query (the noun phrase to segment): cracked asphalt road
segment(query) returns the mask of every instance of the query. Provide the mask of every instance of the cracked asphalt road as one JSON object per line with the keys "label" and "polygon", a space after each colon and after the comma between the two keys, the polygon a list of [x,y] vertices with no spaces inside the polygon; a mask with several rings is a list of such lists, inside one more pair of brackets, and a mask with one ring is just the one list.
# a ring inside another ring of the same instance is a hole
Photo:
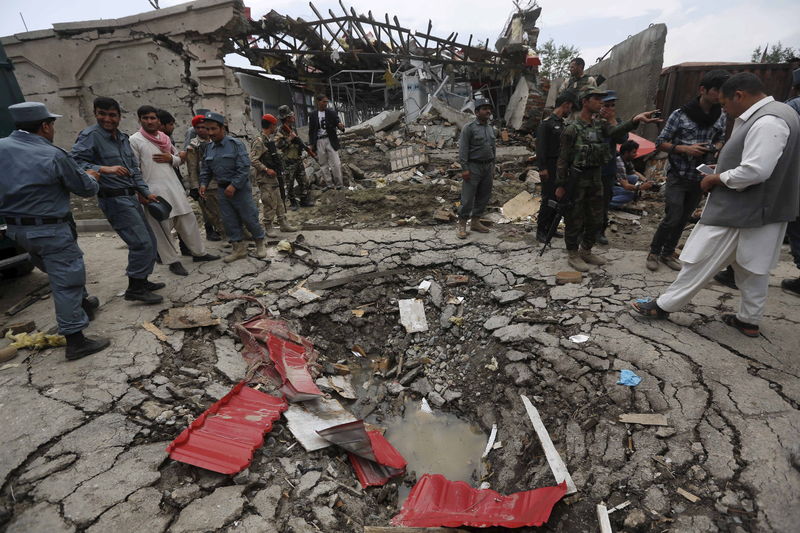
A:
{"label": "cracked asphalt road", "polygon": [[[542,459],[530,442],[531,430],[524,422],[519,393],[538,396],[543,418],[580,491],[558,507],[547,528],[556,531],[594,531],[593,508],[600,500],[615,505],[630,498],[632,506],[614,514],[615,525],[634,531],[795,531],[800,519],[800,316],[797,298],[779,290],[780,279],[796,275],[793,265],[783,261],[773,274],[762,337],[751,340],[719,322],[720,313],[738,306],[737,293],[715,284],[702,291],[688,309],[662,322],[645,322],[629,314],[628,301],[656,294],[674,278],[673,271],[646,272],[643,267],[645,252],[611,249],[604,254],[612,261],[577,285],[555,286],[555,272],[568,269],[562,249],[548,251],[541,259],[528,243],[503,241],[497,232],[460,242],[451,227],[374,229],[304,233],[318,267],[290,261],[273,250],[271,266],[253,258],[223,266],[223,262],[187,264],[190,276],[178,279],[158,265],[153,279],[167,281],[163,306],[132,306],[121,298],[126,251],[116,235],[82,235],[79,242],[86,255],[90,292],[100,298],[102,309],[88,331],[112,337],[111,349],[74,363],[64,362],[62,349],[22,354],[0,373],[0,523],[8,532],[112,531],[359,531],[362,524],[384,525],[356,513],[358,501],[341,507],[316,504],[329,498],[323,490],[293,495],[314,508],[308,517],[289,515],[286,495],[308,475],[288,467],[267,486],[195,471],[190,479],[163,452],[191,418],[225,393],[244,370],[222,354],[236,348],[227,322],[255,313],[253,305],[243,301],[219,302],[217,292],[251,293],[302,331],[307,317],[326,316],[335,323],[349,324],[353,301],[332,291],[318,291],[323,299],[302,305],[286,293],[301,280],[316,281],[384,269],[406,268],[415,280],[431,272],[469,274],[488,293],[523,288],[525,301],[481,307],[481,316],[471,316],[469,300],[463,312],[468,323],[482,324],[493,316],[507,317],[489,325],[442,330],[440,342],[456,343],[474,337],[490,347],[475,364],[487,388],[480,398],[470,393],[475,383],[454,383],[466,395],[446,405],[463,415],[469,407],[484,429],[498,422],[505,447],[492,457],[493,489],[508,492],[553,483],[549,470],[528,471]],[[163,310],[185,304],[210,306],[223,323],[200,336],[162,326]],[[3,282],[0,308],[6,308],[46,280],[39,272],[15,283]],[[40,331],[55,326],[51,300],[46,298],[7,321],[35,320]],[[620,424],[616,417],[623,412],[665,413],[669,428]],[[513,310],[532,307],[555,322],[515,322]],[[644,380],[635,389],[616,385],[619,369],[633,369]],[[425,304],[429,323],[438,323],[448,306]],[[141,327],[142,322],[155,322],[169,337],[165,344]],[[585,332],[591,340],[581,346],[568,341],[569,334]],[[702,498],[694,504],[675,493],[680,487]],[[328,335],[317,328],[310,336],[325,349]],[[499,373],[484,369],[492,356],[501,361]],[[259,464],[279,461],[259,450]],[[355,490],[354,478],[335,480]],[[570,522],[570,515],[582,515],[584,521]],[[381,296],[378,282],[368,290]]]}

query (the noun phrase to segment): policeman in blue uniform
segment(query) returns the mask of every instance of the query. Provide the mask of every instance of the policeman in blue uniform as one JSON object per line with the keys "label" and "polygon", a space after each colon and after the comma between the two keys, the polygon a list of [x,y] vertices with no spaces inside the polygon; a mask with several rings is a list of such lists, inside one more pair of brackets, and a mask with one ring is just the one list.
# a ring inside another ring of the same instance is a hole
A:
{"label": "policeman in blue uniform", "polygon": [[101,185],[98,194],[98,203],[112,227],[129,247],[127,273],[129,284],[124,296],[126,300],[139,301],[149,304],[161,303],[163,297],[152,292],[164,287],[164,283],[150,282],[147,278],[152,273],[156,260],[157,253],[155,237],[145,218],[140,200],[146,203],[156,199],[144,181],[130,145],[128,135],[118,130],[121,117],[120,105],[113,98],[99,97],[94,100],[93,107],[97,123],[83,130],[72,149],[71,154],[81,168],[93,170],[101,175]]}
{"label": "policeman in blue uniform", "polygon": [[200,184],[199,194],[205,199],[206,189],[212,178],[218,185],[217,193],[222,221],[229,240],[233,247],[232,253],[224,258],[224,262],[230,262],[247,257],[247,245],[243,240],[243,226],[246,226],[256,243],[256,257],[261,258],[267,257],[264,243],[265,231],[258,219],[259,213],[251,192],[249,151],[239,139],[226,135],[224,127],[225,117],[217,112],[207,112],[205,123],[211,141],[207,145],[201,164],[199,180]]}
{"label": "policeman in blue uniform", "polygon": [[82,334],[99,305],[97,297],[89,297],[85,287],[86,277],[82,252],[76,242],[76,234],[69,203],[70,192],[85,197],[93,196],[99,189],[97,181],[99,174],[92,172],[94,179],[80,169],[66,152],[52,144],[55,130],[54,121],[62,115],[51,114],[43,103],[27,102],[10,106],[8,110],[17,128],[9,137],[0,140],[0,158],[4,168],[0,175],[0,214],[7,222],[7,235],[30,254],[32,262],[49,276],[59,331],[67,339],[66,356],[67,360],[76,360],[104,349],[111,343],[107,338],[87,338]]}

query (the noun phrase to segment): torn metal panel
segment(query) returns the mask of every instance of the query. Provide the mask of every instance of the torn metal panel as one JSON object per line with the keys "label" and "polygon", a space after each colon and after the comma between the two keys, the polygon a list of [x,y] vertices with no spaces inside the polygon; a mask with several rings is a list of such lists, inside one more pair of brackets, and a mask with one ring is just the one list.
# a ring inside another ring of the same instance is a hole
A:
{"label": "torn metal panel", "polygon": [[357,421],[355,417],[345,409],[337,400],[322,398],[291,405],[284,415],[287,420],[289,429],[306,451],[313,451],[331,446],[331,442],[319,436],[317,432],[344,423]]}
{"label": "torn metal panel", "polygon": [[392,525],[411,527],[457,527],[461,526],[476,527],[503,527],[512,528],[534,526],[540,526],[548,521],[554,505],[566,494],[566,484],[562,482],[556,486],[546,487],[504,496],[490,489],[477,490],[462,482],[453,482],[440,475],[425,474],[413,487],[399,514],[392,519]]}
{"label": "torn metal panel", "polygon": [[271,431],[273,423],[288,406],[286,401],[252,389],[243,381],[191,423],[166,449],[172,459],[224,474],[235,474],[247,467],[252,460],[254,450],[263,444],[263,435]]}
{"label": "torn metal panel", "polygon": [[317,431],[320,436],[346,450],[358,478],[363,488],[384,485],[392,478],[404,474],[407,463],[400,453],[396,450],[380,432],[376,430],[368,431],[362,419]]}

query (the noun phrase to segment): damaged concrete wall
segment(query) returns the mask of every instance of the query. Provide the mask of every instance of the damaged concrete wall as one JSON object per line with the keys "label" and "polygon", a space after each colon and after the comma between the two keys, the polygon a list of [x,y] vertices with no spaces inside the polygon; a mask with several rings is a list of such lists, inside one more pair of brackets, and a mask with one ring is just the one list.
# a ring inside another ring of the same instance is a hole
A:
{"label": "damaged concrete wall", "polygon": [[233,71],[224,65],[223,58],[228,45],[227,36],[239,31],[245,25],[242,0],[200,0],[124,18],[55,24],[52,29],[18,34],[0,39],[16,68],[16,75],[27,100],[45,102],[52,111],[64,115],[57,127],[56,144],[66,148],[71,146],[80,130],[93,123],[92,102],[97,95],[117,98],[123,109],[122,131],[132,132],[138,129],[135,111],[140,105],[149,104],[169,110],[179,123],[175,138],[180,139],[196,108],[208,108],[224,113],[229,119],[231,132],[245,136],[254,130],[249,115],[248,100]]}
{"label": "damaged concrete wall", "polygon": [[[587,69],[588,74],[594,76],[601,74],[608,80],[601,87],[617,91],[619,98],[617,105],[617,114],[622,119],[627,119],[639,112],[655,109],[659,78],[662,70],[667,28],[665,24],[654,24],[643,31],[614,46],[608,58]],[[651,140],[655,139],[658,131],[656,125],[648,125],[639,128],[639,134]]]}

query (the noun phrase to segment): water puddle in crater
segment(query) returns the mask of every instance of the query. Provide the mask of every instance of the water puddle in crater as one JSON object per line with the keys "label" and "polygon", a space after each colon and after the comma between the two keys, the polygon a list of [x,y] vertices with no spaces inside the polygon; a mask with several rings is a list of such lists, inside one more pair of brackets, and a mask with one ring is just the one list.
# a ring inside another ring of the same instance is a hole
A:
{"label": "water puddle in crater", "polygon": [[[387,428],[386,437],[408,462],[407,472],[415,471],[418,479],[425,473],[441,474],[451,481],[464,481],[473,486],[477,486],[481,464],[481,459],[488,437],[475,426],[451,414],[435,411],[429,414],[421,410],[419,402],[407,401],[404,416],[386,420],[382,425]],[[403,502],[410,491],[410,487],[399,485],[399,503]]]}

